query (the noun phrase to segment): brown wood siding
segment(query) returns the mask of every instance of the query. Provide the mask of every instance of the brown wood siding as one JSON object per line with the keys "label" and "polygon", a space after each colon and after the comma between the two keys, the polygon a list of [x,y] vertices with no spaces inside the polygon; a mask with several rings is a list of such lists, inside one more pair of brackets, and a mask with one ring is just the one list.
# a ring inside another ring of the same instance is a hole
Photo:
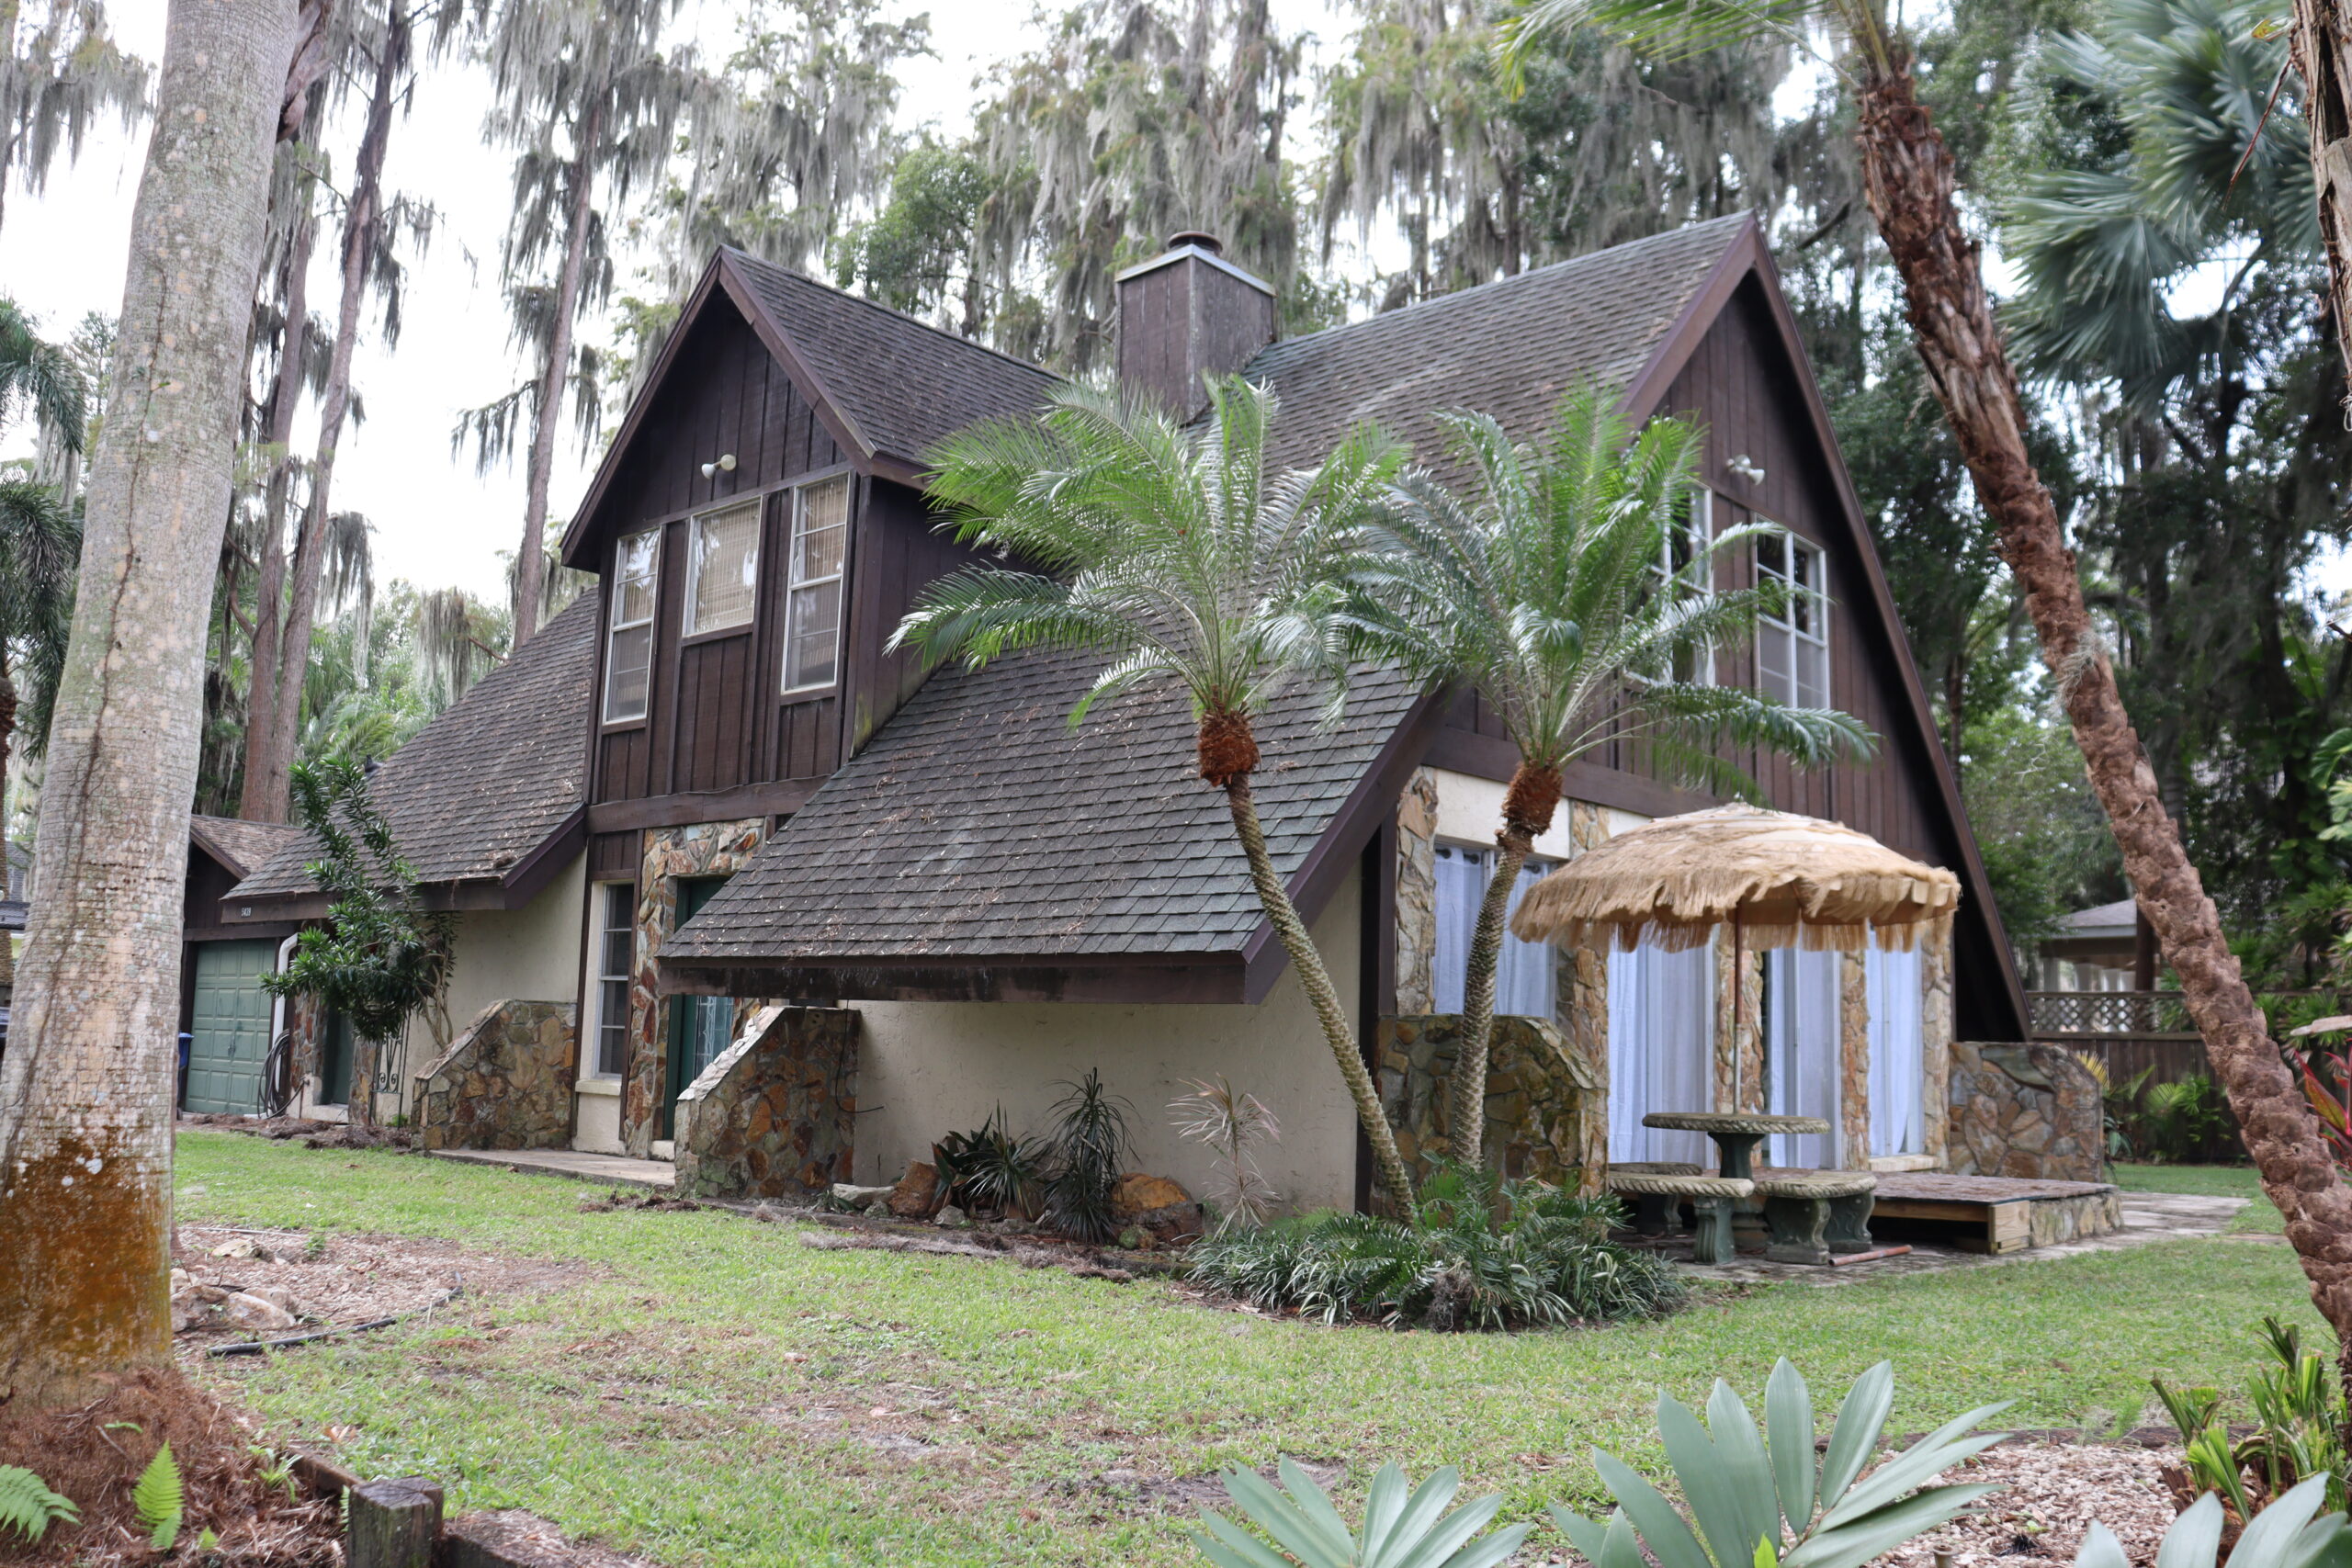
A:
{"label": "brown wood siding", "polygon": [[641,860],[641,836],[639,832],[624,831],[592,835],[590,841],[587,876],[590,881],[636,881]]}
{"label": "brown wood siding", "polygon": [[884,653],[884,645],[928,584],[980,559],[977,553],[937,529],[938,517],[919,492],[886,479],[865,481],[864,501],[857,513],[844,634],[846,754],[854,755],[920,686],[929,671],[912,652]]}
{"label": "brown wood siding", "polygon": [[[1859,717],[1882,738],[1878,755],[1870,761],[1806,771],[1778,756],[1746,748],[1729,757],[1757,779],[1769,803],[1777,808],[1843,821],[1906,853],[1938,863],[1953,864],[1958,852],[1899,681],[1907,651],[1878,619],[1863,558],[1844,528],[1830,468],[1804,420],[1799,386],[1752,279],[1716,319],[1659,405],[1659,412],[1700,419],[1708,432],[1702,475],[1713,494],[1718,532],[1762,517],[1822,547],[1827,570],[1830,704]],[[1499,738],[1501,726],[1476,695],[1464,700],[1448,720],[1451,728]],[[1751,647],[1717,655],[1716,679],[1724,684],[1752,685],[1757,676]],[[1648,780],[1664,776],[1634,746],[1619,745],[1591,759]],[[1718,564],[1718,587],[1748,586],[1754,581],[1753,552],[1739,549]],[[1762,483],[1751,485],[1725,467],[1743,455],[1766,471]]]}

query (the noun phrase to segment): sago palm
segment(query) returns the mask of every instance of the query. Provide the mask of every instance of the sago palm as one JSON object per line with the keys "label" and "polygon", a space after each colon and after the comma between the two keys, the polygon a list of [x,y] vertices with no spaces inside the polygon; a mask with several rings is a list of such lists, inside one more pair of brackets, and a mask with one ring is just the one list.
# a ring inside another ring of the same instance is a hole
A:
{"label": "sago palm", "polygon": [[[2272,1201],[2283,1211],[2321,1313],[2352,1343],[2352,1188],[2335,1179],[2327,1148],[2276,1047],[2143,752],[2095,626],[2053,502],[2032,461],[2018,378],[1984,283],[1979,245],[1961,219],[1955,160],[1917,96],[1900,12],[1881,0],[1521,0],[1506,47],[1507,65],[1544,31],[1576,23],[1598,23],[1640,48],[1681,53],[1765,32],[1797,40],[1828,35],[1838,75],[1855,98],[1864,196],[1901,283],[1912,337],[2024,604],[2142,910],[2154,927]],[[2352,118],[2338,50],[2347,37],[2344,0],[2298,0],[2302,62],[2321,78],[2310,103],[2336,299],[2352,303],[2343,249],[2352,184],[2329,175],[2352,144]],[[2352,313],[2339,309],[2337,329],[2352,345]]]}
{"label": "sago palm", "polygon": [[1007,652],[1036,647],[1096,650],[1108,660],[1069,719],[1078,725],[1094,705],[1144,685],[1180,686],[1196,716],[1198,775],[1224,793],[1261,905],[1298,974],[1354,1101],[1385,1191],[1399,1215],[1412,1214],[1411,1185],[1338,994],[1272,862],[1254,805],[1250,779],[1261,759],[1253,725],[1278,691],[1299,680],[1321,684],[1335,717],[1347,679],[1346,648],[1333,623],[1344,573],[1361,560],[1373,516],[1404,460],[1401,449],[1369,429],[1357,431],[1313,468],[1279,470],[1268,457],[1274,394],[1236,378],[1213,385],[1207,419],[1197,432],[1091,389],[1062,388],[1042,417],[986,423],[950,439],[932,455],[932,492],[964,542],[1000,547],[1020,567],[968,569],[932,585],[889,641],[977,668]]}
{"label": "sago palm", "polygon": [[1370,558],[1343,618],[1357,650],[1428,680],[1478,691],[1519,754],[1496,836],[1499,862],[1479,908],[1469,953],[1459,1051],[1450,1089],[1453,1157],[1474,1165],[1479,1160],[1497,977],[1509,899],[1535,840],[1551,827],[1567,764],[1614,741],[1639,741],[1654,761],[1682,778],[1727,793],[1753,793],[1753,782],[1715,750],[1727,742],[1766,748],[1810,764],[1870,749],[1870,732],[1842,712],[1787,707],[1768,696],[1699,677],[1713,652],[1743,638],[1776,596],[1769,591],[1713,589],[1716,559],[1779,529],[1752,524],[1709,537],[1685,523],[1701,500],[1695,472],[1703,435],[1682,420],[1654,419],[1634,435],[1605,389],[1585,387],[1563,400],[1555,426],[1539,446],[1516,444],[1491,417],[1453,413],[1441,421],[1473,483],[1462,495],[1419,472],[1404,477],[1385,519],[1391,545]]}

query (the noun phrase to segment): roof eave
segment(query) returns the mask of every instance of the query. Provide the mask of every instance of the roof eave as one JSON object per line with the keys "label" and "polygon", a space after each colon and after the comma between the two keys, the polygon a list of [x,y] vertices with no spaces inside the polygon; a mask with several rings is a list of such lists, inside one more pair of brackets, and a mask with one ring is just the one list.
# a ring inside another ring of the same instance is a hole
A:
{"label": "roof eave", "polygon": [[[514,910],[529,905],[586,847],[586,807],[579,806],[529,852],[503,870],[419,883],[425,907],[436,910]],[[332,901],[318,889],[250,895],[233,887],[219,900],[224,926],[326,918]]]}

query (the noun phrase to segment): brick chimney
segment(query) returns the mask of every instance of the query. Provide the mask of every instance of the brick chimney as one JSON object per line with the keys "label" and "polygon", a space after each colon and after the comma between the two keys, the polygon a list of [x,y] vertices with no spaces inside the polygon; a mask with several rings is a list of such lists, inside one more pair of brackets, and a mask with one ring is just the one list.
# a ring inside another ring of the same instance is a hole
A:
{"label": "brick chimney", "polygon": [[1117,371],[1122,390],[1146,396],[1187,420],[1207,407],[1204,378],[1237,372],[1276,337],[1276,303],[1272,287],[1223,257],[1220,241],[1204,232],[1186,231],[1172,235],[1164,253],[1117,276]]}

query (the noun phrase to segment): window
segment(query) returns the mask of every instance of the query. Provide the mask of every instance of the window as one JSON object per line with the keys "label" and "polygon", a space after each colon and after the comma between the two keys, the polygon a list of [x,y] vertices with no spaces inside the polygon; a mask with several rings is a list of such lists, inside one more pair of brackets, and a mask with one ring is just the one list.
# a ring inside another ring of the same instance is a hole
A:
{"label": "window", "polygon": [[1830,700],[1828,666],[1825,560],[1819,548],[1794,536],[1759,538],[1755,548],[1758,585],[1781,584],[1787,596],[1781,614],[1760,616],[1757,639],[1758,690],[1793,707],[1826,707]]}
{"label": "window", "polygon": [[[1690,492],[1689,509],[1677,525],[1669,526],[1660,544],[1659,558],[1650,567],[1654,591],[1677,602],[1703,597],[1712,592],[1713,562],[1706,550],[1713,536],[1712,493],[1702,489]],[[1671,678],[1681,682],[1712,683],[1713,676],[1712,649],[1690,647],[1676,653]]]}
{"label": "window", "polygon": [[[1435,850],[1437,908],[1433,976],[1433,1010],[1440,1014],[1461,1013],[1464,1001],[1469,952],[1479,908],[1498,858],[1498,852],[1441,843]],[[1523,942],[1507,931],[1498,969],[1495,1010],[1498,1015],[1553,1016],[1555,1011],[1555,954],[1550,943]],[[1513,911],[1529,888],[1555,865],[1531,857],[1523,865],[1509,908]]]}
{"label": "window", "polygon": [[753,617],[757,575],[762,503],[756,500],[695,516],[692,525],[692,555],[685,616],[685,635],[692,636],[748,626]]}
{"label": "window", "polygon": [[609,614],[605,722],[610,723],[642,719],[647,714],[660,532],[657,528],[622,538],[617,546]]}
{"label": "window", "polygon": [[1763,953],[1762,1017],[1766,1108],[1770,1113],[1815,1117],[1827,1122],[1833,1130],[1827,1134],[1775,1134],[1767,1145],[1772,1165],[1831,1169],[1839,1167],[1840,1084],[1842,1074],[1842,953],[1789,948]]}
{"label": "window", "polygon": [[1610,952],[1608,962],[1609,1153],[1613,1161],[1687,1161],[1713,1170],[1719,1157],[1704,1134],[1645,1127],[1642,1119],[1651,1113],[1713,1110],[1714,967],[1712,943],[1675,953],[1646,943],[1631,952]]}
{"label": "window", "polygon": [[1925,1153],[1923,974],[1919,952],[1883,950],[1873,945],[1865,951],[1869,1049],[1870,1152],[1872,1156]]}
{"label": "window", "polygon": [[591,956],[594,964],[594,989],[596,1025],[593,1077],[616,1078],[625,1072],[630,1018],[630,988],[633,967],[636,892],[633,883],[601,884],[598,901],[599,928]]}
{"label": "window", "polygon": [[848,475],[842,475],[800,487],[794,494],[786,611],[784,688],[790,691],[830,685],[836,678],[842,586],[850,493]]}

